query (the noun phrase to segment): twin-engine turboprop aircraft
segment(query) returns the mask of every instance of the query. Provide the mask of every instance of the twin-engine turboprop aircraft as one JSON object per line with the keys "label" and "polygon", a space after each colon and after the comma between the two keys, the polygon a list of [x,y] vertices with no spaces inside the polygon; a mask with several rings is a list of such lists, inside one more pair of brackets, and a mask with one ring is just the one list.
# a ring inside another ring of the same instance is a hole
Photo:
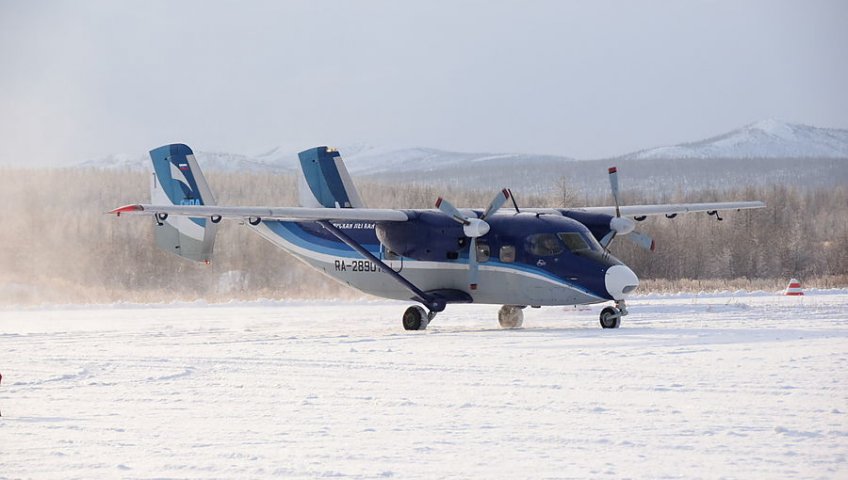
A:
{"label": "twin-engine turboprop aircraft", "polygon": [[173,143],[150,151],[154,171],[151,181],[151,204],[134,204],[117,208],[109,213],[153,215],[156,241],[160,248],[193,261],[210,261],[218,223],[224,218],[242,221],[252,230],[317,270],[366,293],[392,299],[420,302],[403,313],[403,327],[408,330],[424,330],[435,315],[453,303],[503,304],[497,318],[503,328],[521,327],[524,307],[556,306],[615,302],[599,313],[602,328],[617,328],[627,311],[625,300],[639,285],[637,274],[608,252],[609,244],[619,235],[653,251],[653,239],[634,230],[635,222],[654,214],[672,218],[680,213],[706,212],[720,219],[719,211],[759,208],[766,206],[758,201],[716,203],[620,206],[616,168],[608,169],[615,206],[568,209],[520,209],[513,198],[511,209],[501,209],[512,194],[506,189],[498,193],[486,209],[458,209],[440,197],[435,203],[436,209],[371,209],[364,205],[337,150],[322,146],[299,153],[301,169],[298,190],[300,207],[230,207],[217,205],[190,147]]}

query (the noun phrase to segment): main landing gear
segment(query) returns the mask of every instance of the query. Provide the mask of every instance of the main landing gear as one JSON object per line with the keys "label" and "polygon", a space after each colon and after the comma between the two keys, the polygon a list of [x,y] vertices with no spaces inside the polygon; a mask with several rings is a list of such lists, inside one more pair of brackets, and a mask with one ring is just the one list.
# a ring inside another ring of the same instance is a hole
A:
{"label": "main landing gear", "polygon": [[616,301],[615,307],[605,307],[600,314],[600,324],[604,329],[615,328],[619,328],[621,319],[624,316],[628,314],[624,300]]}
{"label": "main landing gear", "polygon": [[[402,318],[404,330],[425,330],[432,319],[436,316],[436,312],[432,311],[428,313],[423,307],[416,305],[408,308],[404,313]],[[523,324],[523,310],[526,306],[520,306],[506,305],[501,307],[498,313],[498,322],[502,328],[509,329],[520,328]]]}
{"label": "main landing gear", "polygon": [[430,322],[435,316],[436,312],[432,311],[427,313],[423,307],[417,305],[409,307],[404,313],[402,318],[404,330],[425,330]]}

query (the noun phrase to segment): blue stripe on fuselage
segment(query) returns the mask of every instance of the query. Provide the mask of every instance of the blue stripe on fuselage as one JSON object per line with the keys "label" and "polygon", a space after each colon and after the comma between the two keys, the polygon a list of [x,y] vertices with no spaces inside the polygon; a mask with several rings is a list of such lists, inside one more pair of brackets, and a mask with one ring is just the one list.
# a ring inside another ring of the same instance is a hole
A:
{"label": "blue stripe on fuselage", "polygon": [[[271,230],[285,240],[301,248],[319,253],[348,258],[361,258],[362,256],[316,223],[277,221],[263,221]],[[340,228],[374,255],[379,256],[380,244],[373,229],[359,228],[348,229]],[[374,225],[364,222],[353,223],[354,226]]]}

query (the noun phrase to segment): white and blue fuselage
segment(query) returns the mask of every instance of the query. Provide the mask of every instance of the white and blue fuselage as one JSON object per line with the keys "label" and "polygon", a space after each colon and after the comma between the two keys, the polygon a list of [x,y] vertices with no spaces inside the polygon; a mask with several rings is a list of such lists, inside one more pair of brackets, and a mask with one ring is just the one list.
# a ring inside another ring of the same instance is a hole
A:
{"label": "white and blue fuselage", "polygon": [[[490,243],[485,244],[489,254],[478,255],[479,269],[479,282],[476,290],[470,290],[468,280],[468,253],[464,252],[451,259],[446,258],[451,251],[444,252],[444,261],[431,258],[420,260],[393,254],[379,241],[375,222],[334,222],[335,226],[349,235],[382,261],[382,265],[363,258],[361,254],[329,234],[322,228],[310,223],[281,221],[264,221],[252,228],[270,242],[289,252],[308,265],[340,282],[372,295],[399,300],[410,300],[410,291],[381,271],[388,266],[424,291],[449,289],[467,292],[475,303],[522,305],[563,305],[596,303],[611,300],[604,281],[608,267],[620,264],[612,259],[604,261],[602,255],[588,262],[572,259],[571,269],[566,263],[570,262],[564,250],[557,255],[535,256],[528,252],[516,253],[514,249],[525,248],[525,239],[508,245],[498,234],[498,227],[507,219],[515,219],[516,215],[502,214],[491,218]],[[601,262],[596,269],[587,269],[585,263]],[[570,278],[561,278],[557,272],[571,271]],[[529,217],[536,218],[533,214],[523,214]],[[509,252],[505,257],[499,252]],[[525,263],[529,258],[533,264]]]}

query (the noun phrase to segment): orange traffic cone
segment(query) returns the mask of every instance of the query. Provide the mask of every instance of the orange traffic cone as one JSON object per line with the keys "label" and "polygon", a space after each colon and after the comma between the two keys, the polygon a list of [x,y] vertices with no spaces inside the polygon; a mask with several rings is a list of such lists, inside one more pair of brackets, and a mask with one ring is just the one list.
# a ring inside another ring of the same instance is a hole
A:
{"label": "orange traffic cone", "polygon": [[791,278],[789,283],[784,292],[784,295],[791,296],[800,296],[805,295],[798,280],[794,278]]}

